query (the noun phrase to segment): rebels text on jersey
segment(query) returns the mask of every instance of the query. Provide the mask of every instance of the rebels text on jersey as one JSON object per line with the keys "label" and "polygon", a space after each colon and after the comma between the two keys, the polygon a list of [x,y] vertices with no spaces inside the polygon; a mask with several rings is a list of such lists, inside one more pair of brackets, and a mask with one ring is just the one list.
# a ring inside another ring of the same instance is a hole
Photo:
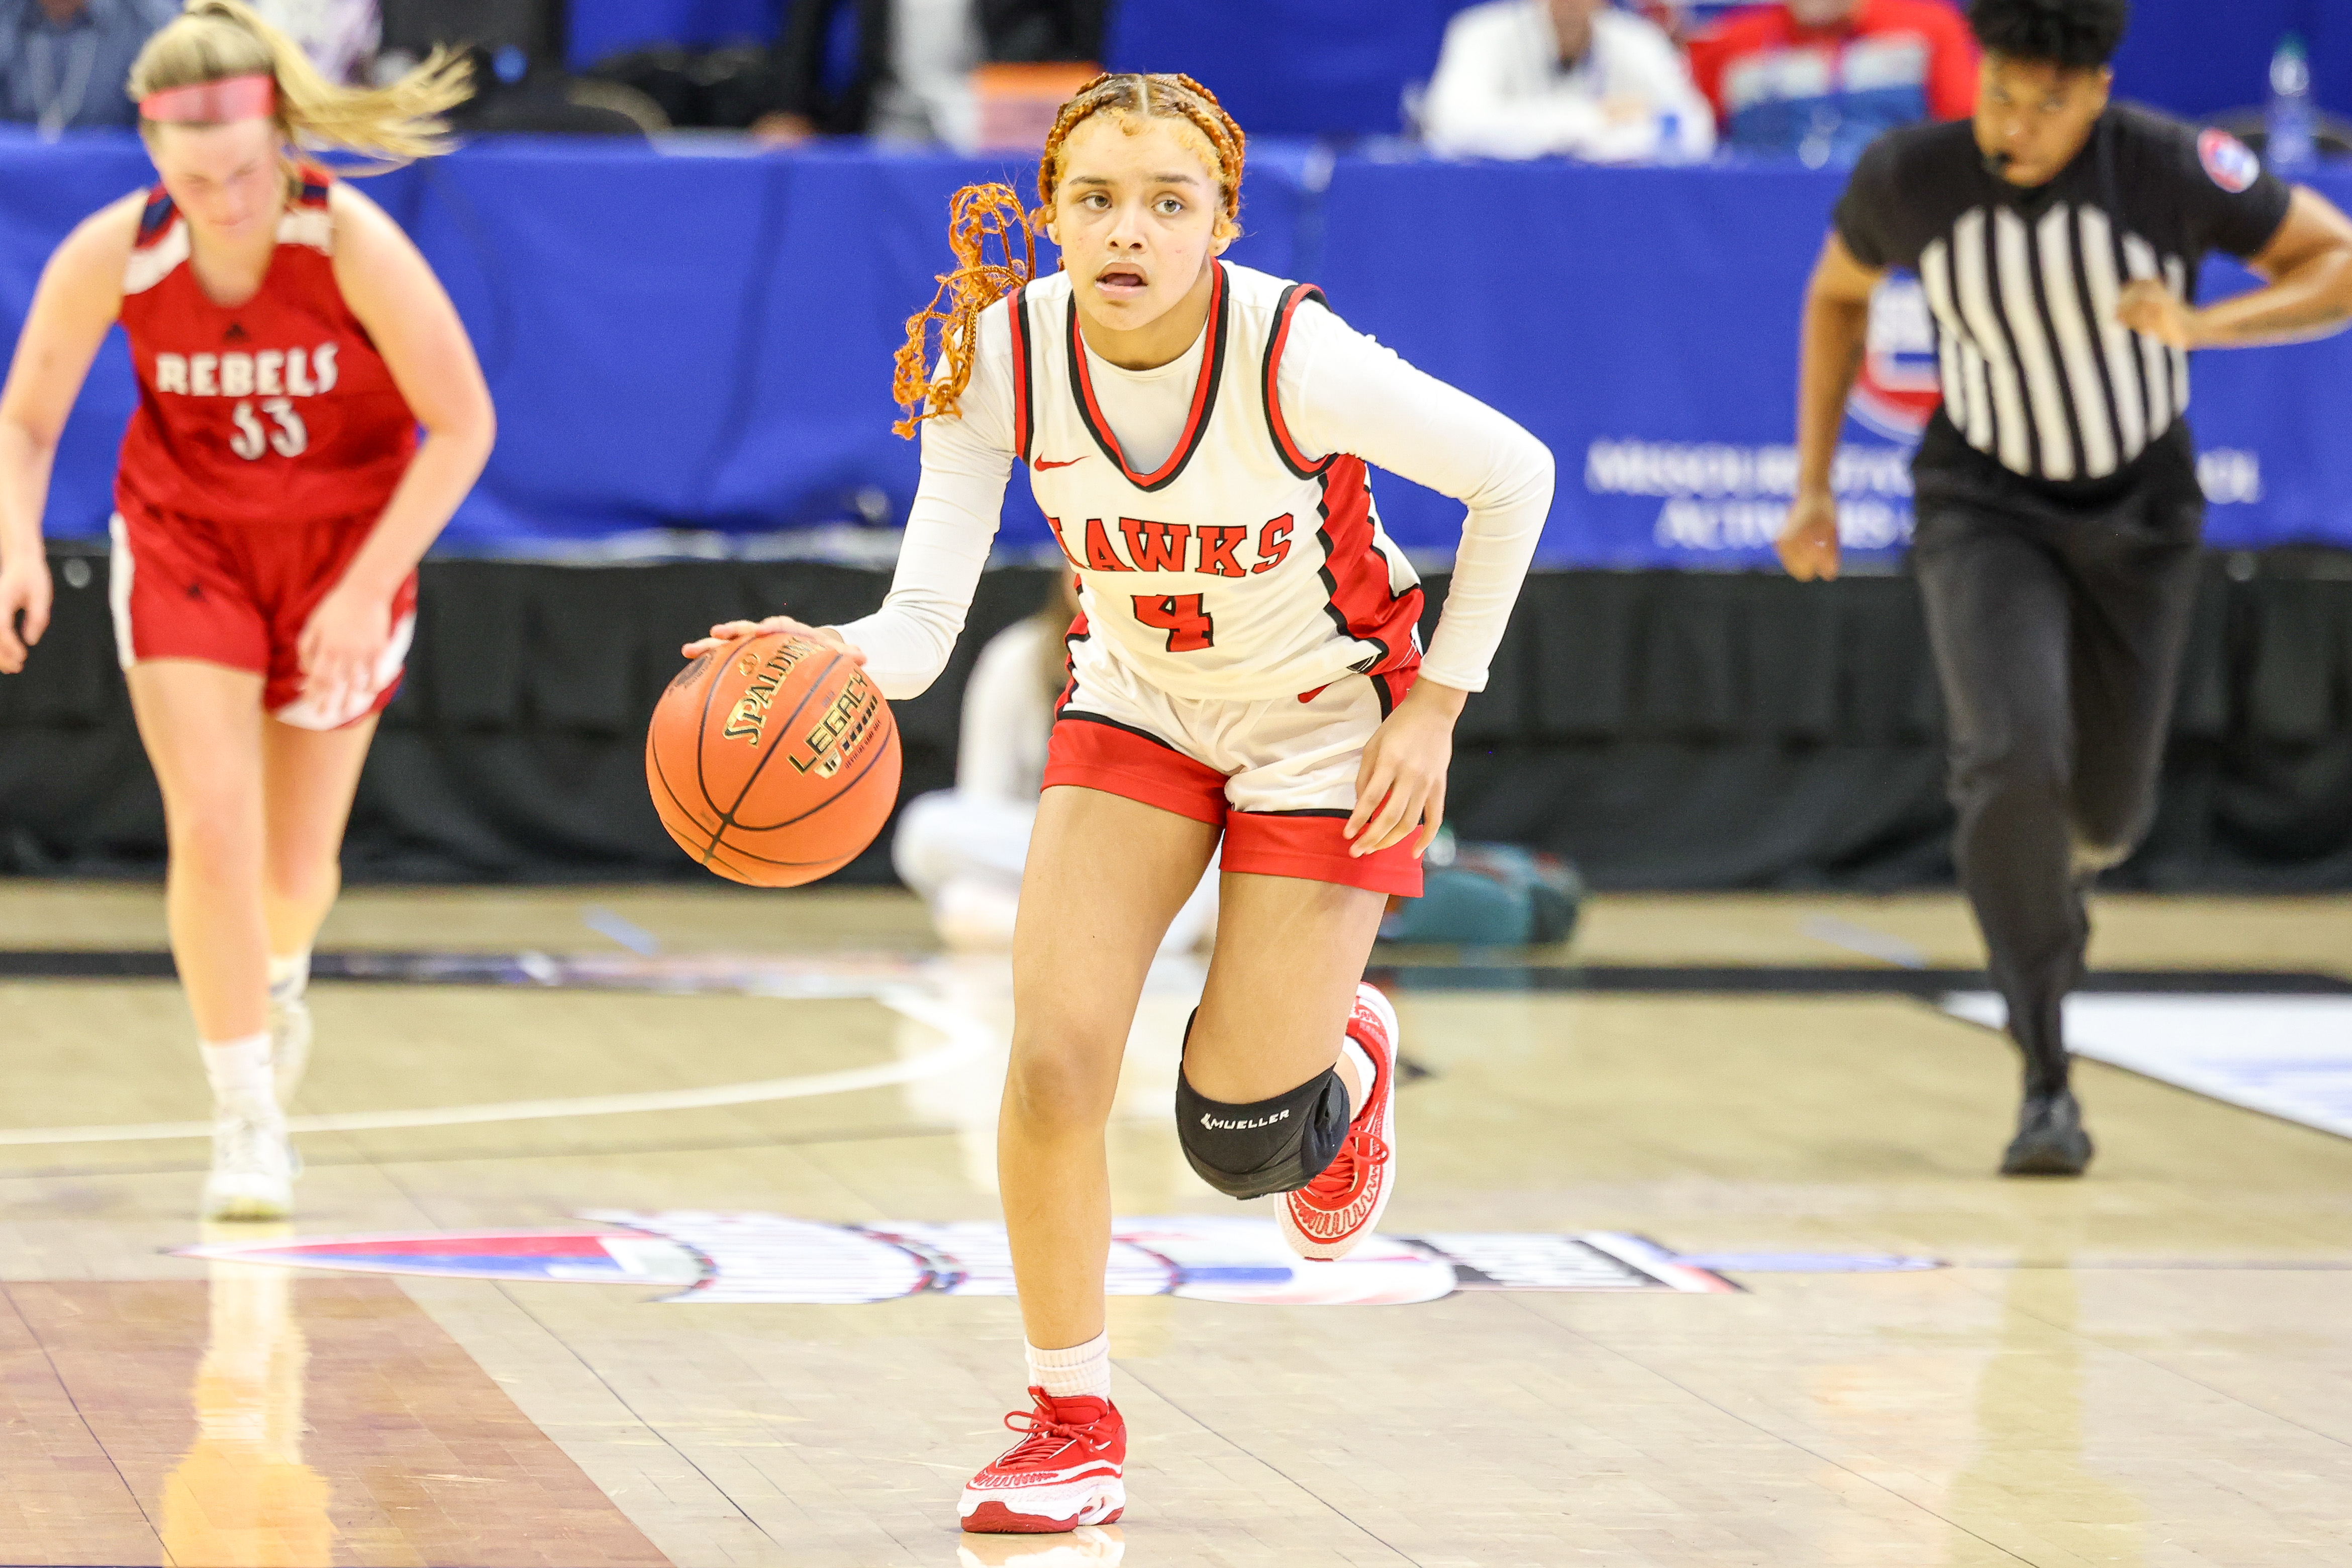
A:
{"label": "rebels text on jersey", "polygon": [[276,250],[258,291],[241,305],[223,306],[207,297],[193,273],[187,224],[161,187],[151,193],[124,275],[121,318],[142,393],[121,451],[116,501],[124,513],[178,514],[227,523],[298,524],[373,515],[387,502],[416,447],[415,421],[372,342],[346,303],[333,275],[328,176],[305,169],[302,186],[280,220]]}
{"label": "rebels text on jersey", "polygon": [[1101,637],[1123,661],[1172,696],[1253,700],[1312,691],[1347,674],[1401,671],[1418,664],[1422,595],[1414,572],[1381,530],[1361,458],[1342,453],[1309,458],[1290,437],[1276,391],[1283,348],[1295,312],[1319,291],[1221,261],[1215,267],[1208,323],[1184,427],[1169,457],[1149,473],[1132,468],[1097,401],[1066,275],[1035,280],[1005,303],[1013,347],[1013,447],[1062,551],[1080,574],[1085,630]]}

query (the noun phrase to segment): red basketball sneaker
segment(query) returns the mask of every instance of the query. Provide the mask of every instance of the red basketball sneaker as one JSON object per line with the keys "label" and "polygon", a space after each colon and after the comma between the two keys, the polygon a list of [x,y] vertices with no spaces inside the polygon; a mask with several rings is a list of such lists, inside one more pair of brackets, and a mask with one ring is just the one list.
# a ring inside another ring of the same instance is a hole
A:
{"label": "red basketball sneaker", "polygon": [[1371,1061],[1376,1076],[1365,1103],[1355,1111],[1341,1147],[1329,1166],[1303,1188],[1284,1194],[1279,1224],[1288,1246],[1303,1258],[1329,1260],[1344,1257],[1375,1229],[1391,1192],[1395,1170],[1393,1093],[1399,1026],[1393,1008],[1379,989],[1360,982],[1347,1031]]}
{"label": "red basketball sneaker", "polygon": [[1004,1425],[1026,1435],[1010,1449],[979,1471],[962,1491],[959,1510],[963,1530],[977,1533],[1034,1533],[1070,1531],[1079,1526],[1106,1524],[1119,1519],[1125,1501],[1122,1470],[1127,1443],[1123,1419],[1111,1402],[1088,1396],[1055,1397],[1032,1385],[1033,1409],[1008,1414]]}

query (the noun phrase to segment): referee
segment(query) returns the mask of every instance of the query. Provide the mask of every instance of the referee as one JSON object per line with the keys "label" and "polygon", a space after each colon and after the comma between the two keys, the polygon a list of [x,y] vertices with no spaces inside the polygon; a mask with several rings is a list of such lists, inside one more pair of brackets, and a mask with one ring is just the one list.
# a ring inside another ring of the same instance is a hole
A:
{"label": "referee", "polygon": [[[2310,189],[2284,185],[2230,136],[2110,102],[2111,59],[2126,26],[2126,0],[1973,0],[1969,20],[1984,49],[1973,121],[1906,127],[1874,142],[1853,172],[1811,281],[1804,319],[1799,416],[1800,487],[1777,550],[1796,578],[1834,578],[1840,552],[1831,468],[1876,283],[1895,267],[1917,273],[1935,317],[1943,399],[1914,458],[1916,523],[1912,552],[1949,725],[1949,790],[1958,815],[1955,858],[2025,1061],[2023,1101],[2003,1174],[2078,1175],[2093,1153],[2070,1083],[2060,1004],[2081,976],[2089,927],[2083,896],[2092,876],[2123,859],[2147,832],[2198,574],[2203,502],[2188,426],[2189,349],[2284,342],[2327,333],[2352,319],[2352,221]],[[2216,248],[2246,260],[2267,286],[2201,309],[2192,305],[2200,259]]]}

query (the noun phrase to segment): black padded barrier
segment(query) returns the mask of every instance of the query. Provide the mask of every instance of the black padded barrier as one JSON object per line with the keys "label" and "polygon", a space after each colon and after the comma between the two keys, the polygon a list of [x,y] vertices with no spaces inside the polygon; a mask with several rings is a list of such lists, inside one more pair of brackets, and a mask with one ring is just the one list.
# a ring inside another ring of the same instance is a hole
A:
{"label": "black padded barrier", "polygon": [[[1768,574],[1563,572],[1531,576],[1486,691],[1472,700],[1460,728],[1450,808],[1465,837],[1523,842],[1571,856],[1601,888],[1894,888],[1949,883],[1949,812],[1943,800],[1939,708],[1914,584],[1896,575],[1804,585]],[[879,604],[887,574],[830,564],[720,562],[593,566],[454,560],[428,562],[411,672],[373,749],[346,846],[353,880],[555,880],[704,877],[671,845],[655,819],[643,782],[643,727],[684,640],[719,618],[788,610],[815,623],[848,618]],[[2109,885],[2168,889],[2324,890],[2352,887],[2352,562],[2338,554],[2215,557],[2205,575],[2155,831]],[[161,810],[115,666],[102,557],[59,553],[56,622],[23,676],[0,678],[0,873],[153,876],[162,865]],[[986,574],[953,665],[930,692],[896,707],[906,743],[905,797],[950,783],[962,684],[985,637],[1040,604],[1051,573],[1018,568]],[[888,882],[887,848],[877,845],[835,879]],[[1430,630],[1445,584],[1431,580]]]}

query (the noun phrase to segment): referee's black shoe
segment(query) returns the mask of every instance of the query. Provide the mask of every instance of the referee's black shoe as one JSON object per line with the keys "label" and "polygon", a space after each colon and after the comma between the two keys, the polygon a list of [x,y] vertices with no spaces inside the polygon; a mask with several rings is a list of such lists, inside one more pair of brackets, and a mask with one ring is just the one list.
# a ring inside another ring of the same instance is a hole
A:
{"label": "referee's black shoe", "polygon": [[2094,1155],[2094,1144],[2082,1124],[2080,1106],[2069,1089],[2051,1093],[2027,1095],[2021,1107],[2017,1132],[2003,1156],[2000,1173],[2011,1176],[2080,1176]]}

